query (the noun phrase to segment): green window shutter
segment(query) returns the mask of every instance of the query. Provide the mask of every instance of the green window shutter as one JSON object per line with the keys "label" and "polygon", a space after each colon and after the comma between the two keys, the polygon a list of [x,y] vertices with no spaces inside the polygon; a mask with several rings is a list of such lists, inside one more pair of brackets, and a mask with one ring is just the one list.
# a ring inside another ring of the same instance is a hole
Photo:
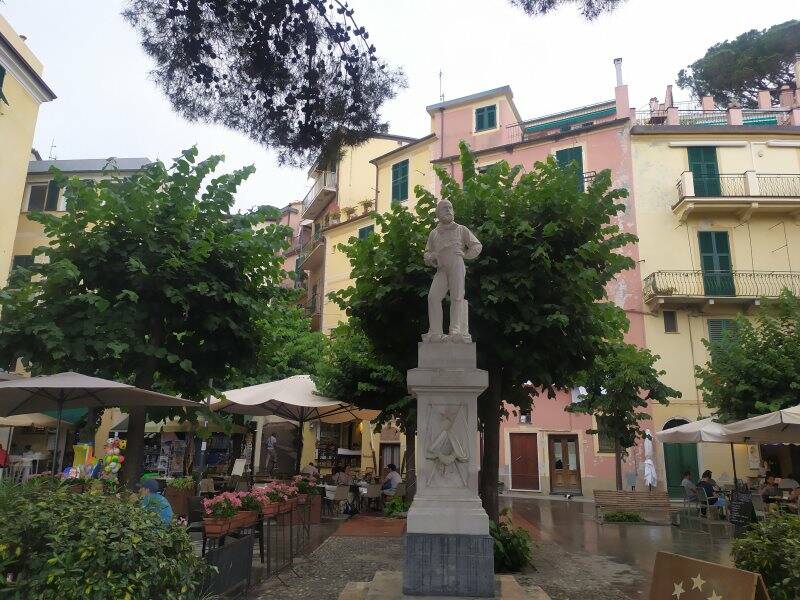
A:
{"label": "green window shutter", "polygon": [[369,225],[358,230],[358,238],[360,239],[364,239],[370,235],[374,232],[374,225]]}
{"label": "green window shutter", "polygon": [[490,106],[481,107],[475,110],[475,131],[478,132],[495,128],[497,124],[497,114],[496,116],[497,109],[496,105],[488,105]]}
{"label": "green window shutter", "polygon": [[702,231],[697,233],[700,253],[700,262],[703,275],[704,291],[707,296],[735,296],[734,280],[732,270],[732,261],[728,236],[728,232],[720,231]]}
{"label": "green window shutter", "polygon": [[58,203],[60,188],[55,180],[51,180],[48,184],[47,191],[46,203],[45,208],[46,211],[58,211]]}
{"label": "green window shutter", "polygon": [[577,163],[577,168],[579,176],[579,183],[578,187],[579,191],[583,191],[584,189],[582,150],[580,146],[576,147],[568,148],[556,151],[556,161],[559,166],[563,168],[570,166],[573,162]]}
{"label": "green window shutter", "polygon": [[404,201],[408,199],[408,184],[409,162],[407,159],[392,166],[392,203]]}
{"label": "green window shutter", "polygon": [[709,342],[719,342],[728,334],[734,330],[735,321],[729,319],[708,319],[708,338]]}
{"label": "green window shutter", "polygon": [[693,175],[695,192],[695,195],[699,197],[709,197],[720,196],[721,189],[717,159],[716,148],[712,146],[706,147],[701,147],[687,147],[689,168]]}
{"label": "green window shutter", "polygon": [[0,100],[7,105],[9,105],[8,101],[3,92],[3,85],[6,72],[4,67],[0,66]]}

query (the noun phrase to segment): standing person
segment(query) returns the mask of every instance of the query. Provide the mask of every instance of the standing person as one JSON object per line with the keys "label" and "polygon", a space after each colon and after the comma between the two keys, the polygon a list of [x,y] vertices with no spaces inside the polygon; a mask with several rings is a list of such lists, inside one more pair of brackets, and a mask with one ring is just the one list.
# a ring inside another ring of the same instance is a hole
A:
{"label": "standing person", "polygon": [[385,495],[393,496],[398,485],[402,479],[400,475],[397,471],[397,467],[393,464],[388,464],[388,472],[382,484],[382,490]]}
{"label": "standing person", "polygon": [[173,515],[173,510],[169,502],[164,496],[159,493],[159,483],[152,478],[141,481],[139,490],[140,500],[140,505],[145,509],[154,512],[159,516],[163,523],[168,524],[171,522]]}
{"label": "standing person", "polygon": [[277,435],[275,432],[271,432],[268,437],[266,442],[267,446],[266,471],[270,474],[274,472],[277,466]]}

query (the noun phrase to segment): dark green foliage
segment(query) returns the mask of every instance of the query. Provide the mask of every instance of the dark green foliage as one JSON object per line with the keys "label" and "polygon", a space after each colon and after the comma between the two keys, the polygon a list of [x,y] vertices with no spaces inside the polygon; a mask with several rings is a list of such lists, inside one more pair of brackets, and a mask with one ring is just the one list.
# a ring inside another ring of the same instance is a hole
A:
{"label": "dark green foliage", "polygon": [[[65,186],[67,211],[61,218],[44,212],[30,214],[30,218],[42,223],[52,245],[36,250],[50,259],[44,264],[33,264],[25,274],[39,276],[0,291],[0,355],[6,364],[20,357],[33,374],[77,371],[199,400],[214,391],[208,383],[213,378],[219,387],[234,369],[247,374],[255,369],[263,337],[262,319],[266,305],[284,297],[281,250],[286,246],[287,228],[276,225],[254,228],[276,213],[266,208],[239,215],[231,213],[237,188],[253,171],[253,166],[219,176],[212,175],[224,157],[217,155],[196,163],[197,149],[186,150],[169,168],[157,161],[130,177],[93,181],[56,175],[59,185]],[[129,440],[124,471],[129,480],[138,480],[145,415],[143,409],[130,409]],[[156,421],[166,415],[152,411]]]}
{"label": "dark green foliage", "polygon": [[732,550],[732,555],[737,568],[762,574],[772,600],[795,600],[800,597],[800,517],[782,512],[767,514],[764,520],[750,526],[745,534],[734,540]]}
{"label": "dark green foliage", "polygon": [[371,134],[387,130],[387,124],[380,119],[381,107],[404,83],[403,74],[378,61],[367,31],[355,21],[352,9],[342,0],[132,0],[123,14],[139,32],[144,50],[157,63],[152,75],[177,112],[191,120],[218,123],[248,135],[252,140],[277,150],[281,162],[305,163],[323,150],[329,158],[344,145],[356,145],[367,140]]}
{"label": "dark green foliage", "polygon": [[196,485],[193,477],[189,476],[185,477],[176,477],[171,479],[167,481],[167,487],[172,488],[178,490],[194,490]]}
{"label": "dark green foliage", "polygon": [[620,511],[616,512],[603,513],[603,521],[610,523],[639,523],[644,521],[644,520],[639,513],[624,511]]}
{"label": "dark green foliage", "polygon": [[740,315],[736,320],[734,330],[715,343],[704,341],[711,357],[703,367],[696,367],[696,375],[706,404],[717,410],[718,418],[724,421],[737,420],[786,408],[797,405],[800,392],[800,300],[787,290],[783,290],[777,302],[763,303],[754,322]]}
{"label": "dark green foliage", "polygon": [[581,13],[586,19],[591,20],[596,18],[604,13],[611,12],[624,2],[624,0],[509,0],[511,4],[517,6],[530,15],[544,15],[554,11],[563,6],[576,6]]}
{"label": "dark green foliage", "polygon": [[383,510],[386,517],[395,517],[405,513],[408,511],[409,506],[402,497],[393,497],[385,502]]}
{"label": "dark green foliage", "polygon": [[679,72],[677,82],[681,88],[690,89],[696,98],[708,95],[713,96],[716,103],[724,108],[734,101],[739,101],[744,107],[757,108],[758,90],[770,89],[774,100],[778,100],[778,91],[782,85],[795,85],[793,68],[795,53],[800,51],[800,20],[791,20],[763,30],[750,30],[731,40],[727,40],[710,47],[704,56]]}
{"label": "dark green foliage", "polygon": [[508,515],[508,509],[503,509],[498,522],[490,521],[490,533],[494,542],[494,566],[495,572],[518,572],[531,563],[532,555],[531,536],[523,527],[514,527],[512,520]]}
{"label": "dark green foliage", "polygon": [[[567,411],[594,415],[603,429],[617,444],[616,465],[617,489],[622,490],[621,461],[623,453],[635,444],[637,437],[642,438],[646,435],[640,425],[641,421],[650,419],[650,415],[642,411],[653,401],[666,406],[671,398],[680,398],[682,393],[662,383],[659,378],[666,373],[653,367],[659,358],[648,350],[614,339],[606,344],[604,350],[596,355],[593,365],[584,373],[582,386],[587,390],[580,400],[567,406]],[[587,433],[594,434],[599,430],[588,430]]]}
{"label": "dark green foliage", "polygon": [[155,513],[141,509],[136,501],[101,495],[69,493],[65,486],[35,478],[23,485],[0,483],[0,587],[3,598],[53,600],[91,600],[155,598],[188,600],[198,598],[200,584],[208,569],[203,560],[195,555],[189,537],[184,528],[176,524],[164,525]]}

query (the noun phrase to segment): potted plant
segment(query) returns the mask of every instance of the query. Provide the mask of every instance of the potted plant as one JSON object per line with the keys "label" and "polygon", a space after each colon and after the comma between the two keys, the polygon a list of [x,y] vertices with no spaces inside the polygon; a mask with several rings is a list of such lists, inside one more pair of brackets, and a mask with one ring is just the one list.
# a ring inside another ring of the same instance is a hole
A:
{"label": "potted plant", "polygon": [[[300,475],[295,477],[295,484],[298,490],[298,497],[301,503],[309,504],[309,520],[310,524],[319,524],[321,520],[322,497],[320,489],[315,478]],[[297,525],[301,520],[299,514],[296,523]]]}
{"label": "potted plant", "polygon": [[222,495],[203,500],[204,514],[203,522],[205,534],[211,537],[217,537],[226,533],[231,529],[231,520],[235,517],[237,510],[233,503],[226,493]]}
{"label": "potted plant", "polygon": [[258,521],[261,510],[261,505],[257,498],[250,492],[240,492],[239,497],[241,505],[237,514],[241,521],[240,527],[249,527],[253,525]]}
{"label": "potted plant", "polygon": [[364,215],[365,214],[366,214],[371,210],[373,205],[373,201],[368,199],[367,199],[365,200],[364,200],[359,203],[363,208]]}
{"label": "potted plant", "polygon": [[358,210],[354,207],[347,207],[343,209],[343,211],[348,219],[346,220],[352,219],[355,215],[357,211]]}
{"label": "potted plant", "polygon": [[334,210],[329,213],[329,215],[331,224],[335,224],[339,223],[341,216],[341,212],[338,210]]}
{"label": "potted plant", "polygon": [[168,480],[164,492],[164,496],[169,502],[175,514],[180,516],[184,516],[188,515],[188,498],[195,495],[196,486],[193,477],[179,477]]}

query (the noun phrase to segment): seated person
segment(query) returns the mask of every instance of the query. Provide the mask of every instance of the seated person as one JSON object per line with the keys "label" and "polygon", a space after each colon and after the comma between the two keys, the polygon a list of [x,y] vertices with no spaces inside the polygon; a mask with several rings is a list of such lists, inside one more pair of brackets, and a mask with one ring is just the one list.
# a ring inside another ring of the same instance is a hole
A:
{"label": "seated person", "polygon": [[345,468],[338,467],[335,472],[333,476],[333,483],[336,485],[350,485],[354,482],[350,471],[350,467],[349,466]]}
{"label": "seated person", "polygon": [[718,489],[712,477],[710,469],[703,472],[700,482],[697,485],[697,487],[703,489],[707,496],[709,505],[724,507],[726,503],[724,496],[717,495]]}
{"label": "seated person", "polygon": [[316,479],[319,475],[319,471],[315,466],[313,462],[309,462],[307,466],[306,466],[301,470],[301,474],[308,475],[308,476]]}
{"label": "seated person", "polygon": [[785,477],[781,479],[779,485],[779,489],[784,490],[788,490],[793,491],[800,487],[794,475],[790,473]]}
{"label": "seated person", "polygon": [[766,475],[764,484],[759,491],[760,494],[765,503],[772,503],[776,502],[775,497],[780,495],[779,489],[775,481],[774,475],[769,471]]}
{"label": "seated person", "polygon": [[692,501],[698,501],[697,488],[693,482],[691,478],[691,470],[684,471],[682,482],[681,480],[681,486],[684,488],[687,500]]}
{"label": "seated person", "polygon": [[382,483],[382,490],[383,494],[391,496],[394,495],[397,485],[403,480],[397,471],[397,467],[393,464],[388,464],[388,471]]}
{"label": "seated person", "polygon": [[139,490],[140,500],[140,504],[145,510],[149,510],[157,514],[165,524],[169,524],[173,516],[173,510],[168,500],[159,493],[159,483],[152,478],[141,481]]}

